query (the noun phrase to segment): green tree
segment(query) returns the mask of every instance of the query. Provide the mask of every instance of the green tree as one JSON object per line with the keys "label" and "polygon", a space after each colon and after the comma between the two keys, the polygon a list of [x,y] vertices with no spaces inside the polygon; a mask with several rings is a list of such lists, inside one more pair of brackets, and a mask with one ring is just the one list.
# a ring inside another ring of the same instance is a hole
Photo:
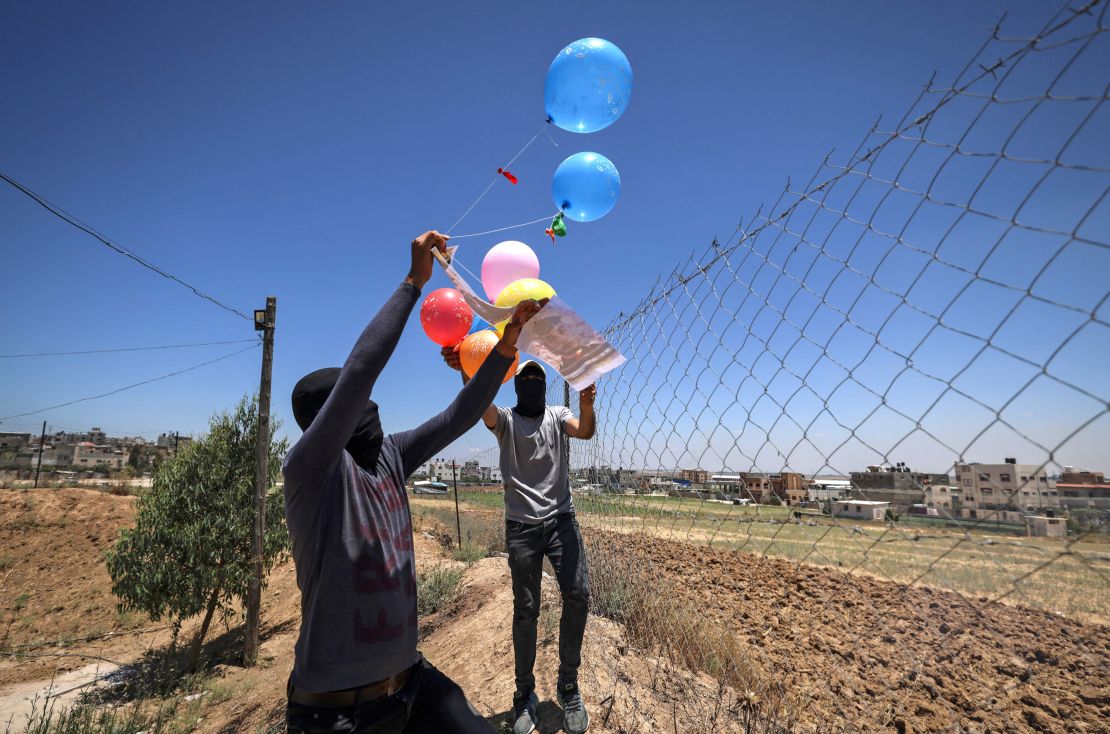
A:
{"label": "green tree", "polygon": [[157,449],[153,446],[141,444],[136,444],[130,448],[128,464],[135,476],[141,476],[144,472],[151,471],[154,467],[154,459],[158,456]]}
{"label": "green tree", "polygon": [[[203,641],[215,611],[230,616],[236,599],[245,599],[252,572],[251,545],[257,425],[257,398],[244,397],[232,413],[222,412],[211,417],[209,433],[161,464],[155,475],[152,490],[138,500],[135,527],[125,531],[107,555],[107,564],[121,611],[143,611],[156,621],[167,616],[179,628],[183,619],[205,612],[201,628],[189,647],[185,668],[189,672],[195,671]],[[267,511],[264,557],[266,571],[289,546],[282,493],[275,485],[288,441],[273,441],[279,422],[271,417]]]}

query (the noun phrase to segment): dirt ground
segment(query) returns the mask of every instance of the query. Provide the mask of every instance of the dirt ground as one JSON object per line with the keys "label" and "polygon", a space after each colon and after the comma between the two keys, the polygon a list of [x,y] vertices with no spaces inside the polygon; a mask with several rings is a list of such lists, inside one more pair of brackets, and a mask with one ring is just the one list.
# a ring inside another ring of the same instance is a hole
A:
{"label": "dirt ground", "polygon": [[[612,557],[659,578],[659,594],[673,594],[746,644],[756,666],[785,690],[795,731],[993,732],[1110,732],[1110,631],[1106,627],[926,589],[911,589],[825,569],[654,538],[609,535],[591,530],[589,541],[599,564]],[[125,665],[168,646],[170,634],[164,623],[117,613],[102,555],[131,520],[132,499],[90,490],[0,491],[0,701],[18,687],[81,671],[97,657]],[[581,681],[596,732],[744,732],[743,718],[761,705],[738,706],[746,692],[722,689],[708,676],[679,669],[631,642],[623,626],[591,615],[584,648]],[[235,663],[241,618],[214,625],[206,651],[210,674],[168,697],[184,730],[203,732],[281,732],[284,688],[297,631],[299,599],[291,562],[275,567],[264,595],[261,665],[248,671]],[[460,684],[480,711],[497,723],[509,706],[512,691],[511,592],[506,560],[492,556],[466,567],[463,592],[450,607],[421,621],[423,653]],[[554,583],[546,580],[537,665],[543,732],[558,731],[560,715],[552,691],[557,666],[558,602]],[[450,563],[433,520],[416,532],[418,568]]]}

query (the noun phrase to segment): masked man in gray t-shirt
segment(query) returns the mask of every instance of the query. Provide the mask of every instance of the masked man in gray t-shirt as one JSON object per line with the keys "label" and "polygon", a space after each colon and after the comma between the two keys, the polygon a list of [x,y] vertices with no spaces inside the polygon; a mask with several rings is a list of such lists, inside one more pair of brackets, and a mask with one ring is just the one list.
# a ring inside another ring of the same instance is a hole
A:
{"label": "masked man in gray t-shirt", "polygon": [[[534,668],[543,558],[550,558],[564,600],[560,628],[557,698],[564,711],[564,730],[569,734],[585,733],[590,722],[578,689],[577,677],[590,597],[586,556],[575,514],[568,477],[567,438],[591,439],[595,430],[594,401],[597,389],[592,385],[579,393],[580,418],[575,418],[567,407],[546,405],[546,374],[540,363],[530,360],[519,366],[514,381],[518,402],[512,409],[490,405],[481,420],[498,438],[506,514],[506,540],[514,594],[513,639],[515,659],[516,692],[513,703],[514,734],[529,734],[537,723]],[[446,347],[442,353],[448,365],[459,370],[458,355]]]}

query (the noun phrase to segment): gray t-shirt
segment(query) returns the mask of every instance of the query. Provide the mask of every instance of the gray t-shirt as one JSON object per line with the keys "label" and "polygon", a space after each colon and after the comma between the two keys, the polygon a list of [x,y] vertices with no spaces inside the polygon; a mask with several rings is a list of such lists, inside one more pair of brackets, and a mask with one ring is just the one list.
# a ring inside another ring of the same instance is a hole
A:
{"label": "gray t-shirt", "polygon": [[509,408],[499,407],[496,425],[492,430],[497,437],[500,449],[500,464],[505,494],[505,515],[507,520],[528,523],[541,522],[559,513],[575,511],[570,491],[565,450],[567,445],[566,422],[574,416],[568,408],[561,406],[547,406],[542,415],[534,418],[524,417]]}
{"label": "gray t-shirt", "polygon": [[415,563],[410,512],[405,487],[406,478],[419,466],[474,426],[494,397],[512,360],[494,350],[448,408],[414,429],[385,436],[374,473],[359,467],[345,449],[378,376],[392,353],[421,291],[408,283],[399,288],[359,337],[328,399],[314,421],[288,453],[284,463],[286,516],[301,597],[301,627],[295,650],[292,680],[297,689],[313,692],[332,691],[366,685],[401,672],[418,661]]}

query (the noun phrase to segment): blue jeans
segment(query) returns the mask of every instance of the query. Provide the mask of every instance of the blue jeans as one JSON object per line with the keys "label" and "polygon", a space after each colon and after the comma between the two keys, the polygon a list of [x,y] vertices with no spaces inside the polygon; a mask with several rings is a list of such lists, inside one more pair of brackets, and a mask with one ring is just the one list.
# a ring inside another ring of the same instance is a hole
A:
{"label": "blue jeans", "polygon": [[422,658],[413,668],[409,679],[401,690],[392,695],[365,702],[356,706],[339,708],[307,706],[288,701],[286,716],[288,734],[437,734],[444,732],[457,732],[461,734],[492,734],[495,730],[469,703],[460,687]]}
{"label": "blue jeans", "polygon": [[506,542],[514,596],[514,613],[512,627],[517,692],[531,692],[535,688],[534,666],[535,662],[543,561],[545,556],[550,559],[560,588],[563,603],[560,623],[559,652],[560,663],[558,678],[560,682],[576,681],[581,659],[581,648],[588,615],[589,587],[587,561],[579,526],[573,513],[563,513],[538,524],[530,524],[513,521],[506,521]]}

